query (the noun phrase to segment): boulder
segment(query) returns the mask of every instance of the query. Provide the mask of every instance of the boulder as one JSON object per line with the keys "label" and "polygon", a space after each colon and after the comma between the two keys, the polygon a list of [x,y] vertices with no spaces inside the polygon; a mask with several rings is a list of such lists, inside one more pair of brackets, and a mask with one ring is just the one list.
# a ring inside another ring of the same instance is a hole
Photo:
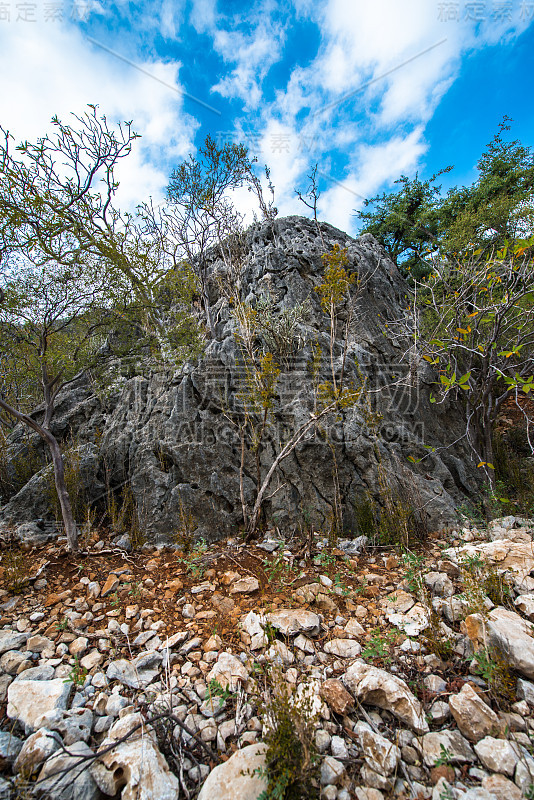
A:
{"label": "boulder", "polygon": [[420,603],[412,606],[406,614],[398,613],[391,613],[387,614],[388,621],[404,632],[408,636],[416,637],[424,630],[428,627],[429,623],[427,611]]}
{"label": "boulder", "polygon": [[92,750],[83,742],[77,742],[65,750],[56,753],[46,760],[38,776],[39,788],[44,795],[58,800],[101,800],[100,792],[87,767],[88,761],[94,754]]}
{"label": "boulder", "polygon": [[361,645],[356,641],[349,639],[333,639],[325,643],[324,648],[324,652],[330,655],[334,655],[343,658],[355,658],[361,654]]}
{"label": "boulder", "polygon": [[458,731],[445,729],[441,731],[428,733],[421,738],[418,743],[422,753],[423,759],[427,767],[431,768],[435,766],[438,761],[442,759],[445,752],[451,764],[458,764],[473,763],[476,759],[475,754],[468,742]]}
{"label": "boulder", "polygon": [[267,646],[268,642],[264,627],[265,625],[265,616],[256,614],[254,611],[251,611],[241,619],[241,628],[248,636],[250,640],[250,644],[249,645],[251,650],[257,650]]}
{"label": "boulder", "polygon": [[28,634],[24,633],[19,633],[9,629],[7,630],[0,630],[0,655],[13,650],[18,650],[24,646],[28,638]]}
{"label": "boulder", "polygon": [[273,661],[278,664],[283,666],[287,666],[294,663],[295,659],[294,655],[282,641],[276,640],[266,652],[265,656],[269,661]]}
{"label": "boulder", "polygon": [[235,581],[232,585],[230,590],[230,594],[249,593],[253,593],[259,589],[259,583],[258,579],[253,576],[248,576]]}
{"label": "boulder", "polygon": [[40,546],[47,543],[49,539],[53,538],[53,532],[44,530],[37,522],[28,522],[16,527],[15,532],[15,537],[23,544],[33,546]]}
{"label": "boulder", "polygon": [[403,680],[377,667],[357,661],[346,672],[343,677],[343,681],[352,694],[362,702],[387,710],[418,733],[425,733],[429,728],[421,705]]}
{"label": "boulder", "polygon": [[17,682],[22,680],[29,681],[49,681],[54,678],[55,670],[50,664],[43,664],[36,667],[32,667],[26,670],[15,677],[13,681]]}
{"label": "boulder", "polygon": [[321,785],[326,786],[336,785],[341,782],[346,772],[346,768],[342,762],[331,756],[327,756],[321,761],[320,774],[320,779]]}
{"label": "boulder", "polygon": [[336,679],[328,679],[321,684],[320,695],[334,712],[343,716],[349,713],[353,710],[355,705],[353,696],[347,690],[341,681]]}
{"label": "boulder", "polygon": [[448,597],[454,595],[454,585],[447,574],[443,572],[431,572],[424,575],[424,580],[427,587],[431,590],[432,594],[441,597]]}
{"label": "boulder", "polygon": [[13,676],[21,669],[22,665],[27,666],[32,662],[28,662],[28,654],[18,651],[9,651],[0,656],[0,672]]}
{"label": "boulder", "polygon": [[498,774],[494,774],[483,777],[482,784],[482,788],[495,796],[496,800],[522,800],[522,795],[520,789],[510,780],[503,775]]}
{"label": "boulder", "polygon": [[0,731],[0,771],[7,771],[11,766],[17,757],[24,743],[18,737],[7,731]]}
{"label": "boulder", "polygon": [[236,752],[225,762],[215,767],[211,772],[203,785],[197,800],[256,800],[267,787],[267,783],[262,774],[258,774],[259,770],[265,770],[265,758],[266,746],[262,743],[250,745]]}
{"label": "boulder", "polygon": [[495,541],[478,544],[470,544],[457,548],[452,548],[443,551],[443,557],[449,558],[457,564],[468,557],[477,556],[500,570],[513,571],[519,579],[526,578],[534,567],[534,552],[530,536],[528,540],[516,542],[508,539],[499,539]]}
{"label": "boulder", "polygon": [[267,621],[284,635],[289,636],[295,635],[301,633],[311,636],[318,634],[320,627],[320,619],[317,614],[307,610],[301,609],[281,609],[267,615]]}
{"label": "boulder", "polygon": [[534,620],[534,594],[529,593],[527,594],[523,594],[519,596],[515,599],[514,604],[519,610],[523,614],[529,618],[530,620]]}
{"label": "boulder", "polygon": [[350,619],[345,626],[344,630],[347,634],[351,636],[358,637],[365,634],[365,629],[361,625],[356,619]]}
{"label": "boulder", "polygon": [[[455,519],[454,501],[477,487],[477,469],[461,436],[466,427],[461,403],[430,404],[429,388],[435,376],[431,366],[423,364],[412,374],[408,343],[384,334],[386,323],[404,318],[407,284],[377,241],[369,233],[355,239],[325,223],[320,223],[321,237],[313,220],[294,216],[252,225],[243,235],[242,299],[253,305],[268,292],[276,300],[277,310],[289,310],[306,301],[310,311],[295,334],[296,353],[281,362],[277,389],[285,402],[273,409],[273,421],[265,432],[266,446],[259,451],[260,467],[264,475],[282,436],[308,418],[313,401],[307,367],[315,341],[327,352],[329,321],[314,290],[324,271],[322,255],[336,244],[346,249],[348,272],[360,276],[353,296],[357,307],[345,369],[347,385],[360,385],[362,378],[371,389],[372,410],[381,421],[375,437],[359,407],[345,409],[341,419],[324,420],[321,426],[331,437],[309,436],[282,462],[280,487],[265,503],[268,518],[277,517],[280,529],[298,529],[303,507],[311,509],[310,525],[323,530],[331,512],[330,501],[338,484],[344,501],[344,519],[348,532],[356,528],[352,503],[356,494],[370,490],[377,499],[380,494],[379,470],[394,480],[401,462],[435,528]],[[51,431],[63,442],[68,434],[79,442],[80,484],[89,502],[105,494],[103,464],[112,490],[128,483],[139,514],[141,526],[150,542],[170,541],[170,532],[178,528],[184,507],[194,520],[196,535],[209,541],[233,533],[242,522],[240,473],[245,504],[252,505],[255,496],[256,452],[250,441],[245,449],[243,471],[238,428],[227,421],[229,413],[241,421],[247,381],[231,308],[222,288],[231,276],[219,246],[206,253],[207,294],[215,324],[214,337],[207,343],[202,357],[178,370],[149,368],[141,356],[128,359],[128,378],[118,369],[105,393],[99,390],[89,374],[81,375],[57,396]],[[37,473],[1,510],[2,521],[24,523],[49,516],[46,468]],[[20,424],[8,437],[8,451],[14,458],[24,454],[24,430]],[[338,547],[349,556],[361,552],[367,541],[366,537],[339,540]],[[388,390],[392,363],[397,377],[408,375],[416,381],[412,388]],[[320,380],[329,378],[330,366],[326,357],[321,366]],[[342,350],[344,326],[340,324],[335,352]],[[35,437],[35,450],[44,457],[44,445]],[[425,453],[424,468],[414,462]],[[329,445],[334,442],[335,460]]]}
{"label": "boulder", "polygon": [[517,681],[516,692],[517,698],[520,700],[525,700],[530,706],[534,706],[534,684],[530,683],[530,682],[520,678],[519,677]]}
{"label": "boulder", "polygon": [[36,681],[22,679],[11,682],[8,691],[8,699],[7,714],[10,719],[18,720],[24,727],[27,734],[34,731],[36,721],[44,714],[50,711],[66,709],[71,687],[70,682],[59,679]]}
{"label": "boulder", "polygon": [[398,589],[382,598],[379,604],[383,607],[385,614],[406,614],[415,604],[415,600],[412,595],[401,589]]}
{"label": "boulder", "polygon": [[469,741],[476,742],[486,736],[504,733],[504,727],[495,713],[474,690],[470,684],[464,684],[460,692],[449,697],[449,706],[460,731]]}
{"label": "boulder", "polygon": [[514,778],[515,785],[516,784],[526,796],[527,792],[534,783],[534,759],[528,751],[524,748],[521,748],[522,756],[520,760],[518,761]]}
{"label": "boulder", "polygon": [[35,720],[35,726],[37,729],[44,728],[58,732],[66,745],[70,745],[80,741],[88,742],[90,737],[93,721],[93,714],[91,710],[81,707],[68,710],[64,710],[57,708],[40,715]]}
{"label": "boulder", "polygon": [[384,800],[384,796],[381,791],[372,787],[355,787],[355,793],[357,800]]}
{"label": "boulder", "polygon": [[488,770],[513,777],[521,752],[519,746],[513,742],[501,739],[496,739],[490,736],[488,736],[478,742],[474,747],[476,754],[482,763]]}
{"label": "boulder", "polygon": [[232,692],[236,691],[240,683],[246,683],[249,677],[249,673],[241,661],[231,654],[226,652],[221,652],[218,657],[217,661],[207,677],[208,685],[212,680],[216,680],[224,689],[228,688]]}
{"label": "boulder", "polygon": [[313,605],[323,612],[334,614],[337,612],[337,605],[326,591],[324,586],[319,583],[315,583],[306,584],[296,589],[293,596],[296,601],[300,603]]}
{"label": "boulder", "polygon": [[372,770],[384,776],[389,776],[396,770],[401,754],[399,748],[393,743],[378,733],[374,732],[366,723],[358,722],[354,730],[358,737],[362,749],[363,757]]}
{"label": "boulder", "polygon": [[60,747],[57,735],[45,728],[41,728],[31,735],[25,740],[13,766],[13,772],[21,774],[27,778],[34,774],[41,766],[45,760],[55,753]]}
{"label": "boulder", "polygon": [[502,607],[498,607],[491,610],[485,620],[480,614],[473,614],[466,617],[465,622],[467,633],[476,650],[485,647],[492,647],[500,651],[513,668],[529,678],[534,678],[534,639],[532,635],[532,625],[516,613]]}
{"label": "boulder", "polygon": [[141,654],[131,661],[124,659],[117,660],[110,663],[105,674],[109,680],[117,680],[121,683],[135,689],[140,688],[144,688],[150,684],[159,674],[159,668],[163,658],[161,654],[156,651],[148,651]]}
{"label": "boulder", "polygon": [[129,714],[113,724],[98,751],[104,751],[131,731],[131,736],[104,754],[90,766],[91,776],[101,791],[107,795],[114,796],[120,794],[121,800],[179,800],[179,780],[170,772],[167,762],[158,748],[155,736],[143,723],[141,714]]}
{"label": "boulder", "polygon": [[41,653],[48,650],[53,652],[55,648],[55,644],[50,638],[37,634],[28,637],[26,644],[27,650],[36,653]]}

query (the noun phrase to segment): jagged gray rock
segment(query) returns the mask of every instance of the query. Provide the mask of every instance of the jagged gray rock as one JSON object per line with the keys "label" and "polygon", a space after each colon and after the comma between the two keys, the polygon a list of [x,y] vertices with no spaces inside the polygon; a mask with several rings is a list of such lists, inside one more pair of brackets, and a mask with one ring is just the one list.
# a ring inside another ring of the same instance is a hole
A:
{"label": "jagged gray rock", "polygon": [[[74,437],[81,466],[79,480],[89,499],[95,503],[105,490],[105,475],[114,489],[130,484],[140,522],[151,541],[166,541],[179,524],[181,503],[193,517],[196,535],[211,541],[233,532],[242,521],[239,486],[240,443],[237,432],[225,415],[245,386],[230,307],[218,288],[226,268],[218,250],[212,252],[210,296],[217,332],[198,364],[187,364],[178,373],[165,368],[147,373],[130,366],[132,377],[118,376],[106,391],[96,390],[83,375],[59,396],[52,431],[61,441]],[[327,224],[320,225],[327,249],[336,244],[347,248],[349,272],[358,272],[360,287],[352,337],[345,368],[347,381],[359,385],[362,375],[373,392],[369,396],[374,411],[381,416],[376,440],[361,408],[349,409],[329,424],[329,443],[321,436],[305,439],[279,467],[280,488],[266,503],[267,519],[276,517],[279,528],[297,526],[305,510],[319,527],[330,519],[335,498],[333,452],[344,506],[344,522],[348,533],[354,533],[354,501],[368,491],[379,496],[378,467],[397,475],[400,466],[410,470],[410,482],[423,501],[432,525],[438,528],[453,518],[454,502],[476,488],[476,474],[464,440],[461,411],[448,404],[430,406],[430,385],[434,377],[428,364],[415,368],[407,358],[409,339],[395,338],[399,322],[406,316],[407,286],[386,253],[369,234],[355,239]],[[311,381],[307,371],[313,341],[328,351],[328,318],[323,314],[315,288],[322,280],[324,247],[314,222],[295,216],[253,226],[247,231],[245,266],[241,281],[243,298],[252,303],[268,291],[282,310],[307,300],[312,312],[301,328],[302,349],[282,369],[278,385],[283,409],[277,416],[278,433],[306,419],[313,405]],[[22,523],[49,516],[45,470],[38,473],[3,507],[0,518],[5,523]],[[243,491],[247,503],[253,503],[256,477],[253,449],[246,453]],[[27,431],[17,427],[10,437],[9,457],[21,457],[27,447]],[[272,459],[272,444],[267,443],[260,456],[264,475]],[[407,379],[394,391],[383,389],[393,376]],[[42,444],[36,435],[29,438],[36,451],[42,452]],[[426,458],[422,464],[408,463],[407,456]],[[442,450],[441,446],[460,439],[453,448]],[[336,344],[336,359],[341,355],[341,339]],[[439,455],[423,447],[439,447]]]}

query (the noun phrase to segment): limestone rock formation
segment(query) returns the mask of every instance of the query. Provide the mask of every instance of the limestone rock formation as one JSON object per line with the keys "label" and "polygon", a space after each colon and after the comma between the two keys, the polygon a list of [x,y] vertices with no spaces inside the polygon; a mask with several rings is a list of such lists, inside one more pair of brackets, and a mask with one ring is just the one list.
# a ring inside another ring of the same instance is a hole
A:
{"label": "limestone rock formation", "polygon": [[[275,519],[280,529],[297,526],[306,513],[315,525],[324,527],[332,516],[337,480],[343,502],[344,524],[349,534],[354,534],[354,503],[366,492],[379,496],[378,467],[392,475],[408,469],[409,482],[418,493],[434,528],[451,520],[455,503],[476,488],[476,474],[464,439],[461,410],[448,404],[430,406],[429,395],[434,376],[429,365],[410,362],[410,340],[402,332],[407,312],[407,287],[395,266],[370,234],[354,239],[329,225],[321,224],[324,246],[313,222],[300,217],[287,217],[270,224],[256,224],[248,229],[240,296],[253,304],[268,293],[282,310],[307,301],[310,313],[298,330],[299,346],[289,359],[280,359],[279,395],[273,436],[259,454],[263,476],[272,462],[276,436],[283,438],[308,418],[314,402],[308,366],[313,342],[327,355],[329,323],[314,289],[323,278],[322,252],[336,245],[347,249],[349,273],[358,275],[353,322],[345,368],[346,381],[356,386],[366,381],[366,404],[346,409],[339,418],[328,420],[321,430],[303,440],[277,471],[265,510],[268,521]],[[238,431],[228,418],[239,413],[239,393],[247,389],[230,305],[219,288],[227,269],[218,251],[213,250],[210,293],[217,337],[209,342],[201,359],[175,372],[163,364],[157,370],[129,364],[129,374],[118,373],[105,391],[98,389],[83,375],[59,396],[52,430],[66,447],[75,440],[80,484],[91,502],[101,500],[108,485],[118,496],[127,485],[131,490],[141,525],[151,541],[165,541],[179,528],[181,507],[193,517],[196,536],[212,541],[234,531],[242,521],[239,478],[241,449]],[[44,468],[3,506],[0,519],[13,525],[49,519],[46,472]],[[246,503],[253,504],[256,485],[255,456],[250,447],[246,451],[243,490]],[[10,437],[9,457],[16,459],[27,453],[27,431],[17,427]],[[334,356],[341,361],[343,327],[341,323]],[[35,452],[43,452],[38,436],[29,437]],[[375,425],[369,425],[368,409],[375,415]],[[431,452],[457,440],[453,448]],[[324,380],[330,369],[325,356]]]}

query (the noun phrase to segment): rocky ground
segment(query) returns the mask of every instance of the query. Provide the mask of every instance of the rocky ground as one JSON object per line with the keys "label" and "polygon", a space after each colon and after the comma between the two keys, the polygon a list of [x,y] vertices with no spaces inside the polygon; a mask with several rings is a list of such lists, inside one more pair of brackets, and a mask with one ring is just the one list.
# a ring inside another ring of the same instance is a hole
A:
{"label": "rocky ground", "polygon": [[534,611],[534,522],[508,517],[479,530],[469,526],[435,535],[422,551],[403,557],[386,550],[366,549],[363,540],[337,542],[335,549],[316,536],[313,561],[305,558],[302,541],[278,542],[273,534],[252,547],[234,538],[184,553],[171,548],[128,552],[91,535],[82,554],[72,560],[59,543],[24,551],[6,548],[2,552],[0,583],[1,796],[21,798],[40,795],[65,800],[93,800],[112,797],[127,800],[174,800],[183,797],[217,800],[256,800],[265,787],[265,745],[261,742],[267,718],[260,702],[271,674],[283,675],[297,707],[301,702],[313,711],[321,796],[330,800],[378,800],[383,797],[508,800],[534,796]]}

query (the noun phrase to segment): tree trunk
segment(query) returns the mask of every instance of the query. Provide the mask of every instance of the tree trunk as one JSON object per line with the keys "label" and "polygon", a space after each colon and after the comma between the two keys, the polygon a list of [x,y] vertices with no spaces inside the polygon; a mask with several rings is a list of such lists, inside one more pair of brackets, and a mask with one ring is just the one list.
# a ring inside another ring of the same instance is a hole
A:
{"label": "tree trunk", "polygon": [[255,534],[264,497],[270,482],[272,476],[279,465],[286,457],[290,455],[306,434],[321,418],[336,408],[337,400],[322,410],[319,414],[313,416],[296,431],[291,439],[286,444],[276,457],[263,480],[262,484],[258,487],[258,491],[252,512],[249,520],[246,539],[247,541]]}
{"label": "tree trunk", "polygon": [[67,540],[68,549],[73,552],[78,551],[77,528],[74,518],[70,498],[65,482],[63,458],[57,440],[50,433],[49,448],[51,453],[54,471],[55,484],[58,497],[60,504]]}
{"label": "tree trunk", "polygon": [[495,487],[495,480],[494,457],[492,435],[492,427],[491,423],[487,418],[483,417],[482,425],[483,443],[483,452],[487,475],[491,491],[494,491]]}
{"label": "tree trunk", "polygon": [[56,439],[50,431],[40,425],[29,416],[18,411],[0,398],[0,407],[17,420],[25,424],[39,434],[46,443],[51,453],[54,471],[55,484],[60,504],[67,540],[68,549],[72,552],[78,551],[77,529],[73,514],[69,495],[65,483],[63,459],[59,445]]}

